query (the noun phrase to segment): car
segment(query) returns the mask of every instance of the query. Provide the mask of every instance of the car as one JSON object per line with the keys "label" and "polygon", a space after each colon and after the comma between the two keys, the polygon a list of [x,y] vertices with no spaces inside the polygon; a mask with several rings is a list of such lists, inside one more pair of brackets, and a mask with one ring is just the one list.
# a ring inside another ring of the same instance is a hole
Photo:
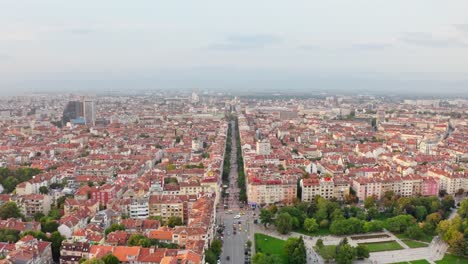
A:
{"label": "car", "polygon": [[230,256],[227,256],[226,259],[228,262],[230,260]]}
{"label": "car", "polygon": [[238,213],[238,215],[236,215],[235,214],[234,219],[239,219],[241,217]]}

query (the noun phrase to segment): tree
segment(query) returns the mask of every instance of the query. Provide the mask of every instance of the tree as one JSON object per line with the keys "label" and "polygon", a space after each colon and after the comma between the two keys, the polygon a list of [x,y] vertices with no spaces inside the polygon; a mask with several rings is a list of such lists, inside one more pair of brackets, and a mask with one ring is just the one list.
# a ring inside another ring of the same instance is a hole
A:
{"label": "tree", "polygon": [[248,240],[246,243],[247,247],[250,249],[252,247],[252,243],[251,240]]}
{"label": "tree", "polygon": [[323,241],[320,237],[319,239],[317,239],[316,243],[316,247],[321,248],[324,246]]}
{"label": "tree", "polygon": [[150,247],[151,245],[151,243],[149,239],[143,235],[141,234],[132,234],[129,238],[127,242],[127,245],[130,246],[135,246]]}
{"label": "tree", "polygon": [[273,215],[272,211],[271,211],[267,209],[261,209],[260,213],[259,218],[261,222],[264,226],[266,228],[269,224],[273,223]]}
{"label": "tree", "polygon": [[62,243],[63,240],[65,240],[65,236],[64,238],[58,231],[54,231],[51,235],[48,240],[49,241],[51,242],[52,254],[54,261],[56,261],[58,262],[60,258],[60,250]]}
{"label": "tree", "polygon": [[47,219],[42,219],[46,221],[41,221],[41,231],[45,233],[50,233],[54,232],[58,230],[59,224],[57,221],[48,219],[46,218]]}
{"label": "tree", "polygon": [[466,227],[467,223],[466,219],[461,219],[460,216],[456,216],[450,220],[443,220],[437,225],[437,230],[443,240],[448,243],[450,247],[454,254],[461,255],[466,254],[467,243],[462,232],[466,232],[467,228]]}
{"label": "tree", "polygon": [[16,187],[19,182],[18,179],[12,176],[9,176],[4,180],[2,184],[4,188],[4,192],[7,193],[11,193]]}
{"label": "tree", "polygon": [[48,214],[48,216],[50,219],[59,220],[61,217],[61,213],[59,209],[60,208],[55,207],[52,207]]}
{"label": "tree", "polygon": [[331,215],[331,220],[334,221],[338,220],[342,220],[346,217],[344,217],[344,212],[340,209],[338,208],[334,210]]}
{"label": "tree", "polygon": [[448,194],[446,190],[445,189],[441,189],[440,191],[439,189],[439,197],[443,197],[447,195]]}
{"label": "tree", "polygon": [[415,220],[411,215],[400,215],[393,217],[386,220],[387,229],[392,232],[396,232],[401,233],[405,232],[408,227],[414,224]]}
{"label": "tree", "polygon": [[329,225],[329,221],[325,219],[319,222],[321,223],[319,224],[321,228],[327,228]]}
{"label": "tree", "polygon": [[468,249],[468,244],[467,240],[464,239],[464,234],[458,231],[455,231],[452,235],[451,239],[448,242],[453,254],[459,256],[463,256],[467,253]]}
{"label": "tree", "polygon": [[278,232],[282,234],[286,234],[290,232],[292,230],[293,220],[290,214],[288,213],[280,213],[275,221],[275,225],[277,229]]}
{"label": "tree", "polygon": [[415,216],[418,221],[422,221],[426,218],[427,214],[427,210],[425,206],[416,206],[415,212]]}
{"label": "tree", "polygon": [[303,226],[305,230],[311,233],[317,231],[319,226],[314,218],[308,218],[304,221],[304,225]]}
{"label": "tree", "polygon": [[34,220],[38,222],[45,216],[42,212],[37,212],[39,213],[34,214],[33,219],[34,217]]}
{"label": "tree", "polygon": [[276,255],[269,255],[259,252],[252,257],[252,263],[255,264],[279,264],[283,263],[281,259]]}
{"label": "tree", "polygon": [[162,216],[158,216],[160,215],[156,216],[151,216],[146,219],[153,220],[158,220],[162,226],[163,224],[163,220]]}
{"label": "tree", "polygon": [[375,232],[382,231],[383,227],[384,227],[384,223],[382,221],[374,220],[373,221],[365,222],[363,226],[364,233],[365,232]]}
{"label": "tree", "polygon": [[100,259],[106,264],[118,264],[120,263],[119,259],[115,256],[112,254],[110,253],[106,255]]}
{"label": "tree", "polygon": [[286,242],[284,246],[284,249],[288,257],[289,261],[290,264],[302,264],[307,262],[306,259],[306,251],[304,243],[302,236],[298,238],[289,238]]}
{"label": "tree", "polygon": [[122,230],[122,231],[126,229],[124,225],[118,224],[112,224],[110,227],[105,230],[105,234],[106,236],[110,233],[115,231]]}
{"label": "tree", "polygon": [[48,194],[49,193],[49,189],[45,186],[41,186],[39,189],[39,192],[42,194]]}
{"label": "tree", "polygon": [[171,218],[170,216],[167,222],[167,225],[172,228],[176,226],[180,226],[183,225],[182,219],[179,217],[175,216],[171,216]]}
{"label": "tree", "polygon": [[445,195],[441,202],[443,210],[447,212],[448,211],[452,208],[455,207],[455,202],[454,198],[450,195]]}
{"label": "tree", "polygon": [[416,239],[416,240],[419,239],[424,236],[424,233],[422,229],[417,225],[412,225],[406,229],[405,234],[409,237]]}
{"label": "tree", "polygon": [[462,218],[468,218],[468,199],[465,199],[461,202],[460,207],[457,212],[458,212],[458,215]]}
{"label": "tree", "polygon": [[20,232],[15,230],[9,229],[0,229],[0,242],[9,242],[14,243],[18,241],[19,239],[19,234]]}
{"label": "tree", "polygon": [[367,197],[364,201],[364,207],[365,209],[369,209],[376,206],[376,200],[374,196],[371,196]]}
{"label": "tree", "polygon": [[370,254],[369,255],[369,251],[367,247],[362,245],[358,245],[356,248],[356,257],[359,259],[369,258]]}
{"label": "tree", "polygon": [[222,248],[222,241],[217,239],[214,239],[210,247],[205,253],[205,261],[209,263],[210,264],[216,264],[218,259],[221,254]]}
{"label": "tree", "polygon": [[336,262],[339,264],[351,264],[353,259],[355,258],[357,254],[356,249],[348,244],[346,244],[339,247],[337,247]]}
{"label": "tree", "polygon": [[332,234],[339,235],[344,235],[364,232],[364,225],[365,221],[360,220],[356,218],[352,217],[352,218],[334,221],[332,223],[330,226],[330,231]]}
{"label": "tree", "polygon": [[215,254],[215,255],[219,256],[221,254],[222,250],[222,241],[218,239],[217,239],[213,240],[213,241],[211,245],[211,249]]}
{"label": "tree", "polygon": [[84,264],[105,264],[104,261],[103,261],[100,259],[92,258],[94,259],[87,260],[81,263]]}
{"label": "tree", "polygon": [[205,256],[205,262],[206,262],[210,264],[216,264],[217,262],[217,258],[218,258],[214,253],[212,250],[208,249],[207,251],[206,249]]}
{"label": "tree", "polygon": [[377,217],[379,213],[377,207],[376,206],[369,208],[367,211],[367,219],[369,220],[373,219]]}
{"label": "tree", "polygon": [[24,218],[24,217],[20,211],[20,210],[15,202],[7,202],[0,206],[0,217],[1,219],[16,218]]}

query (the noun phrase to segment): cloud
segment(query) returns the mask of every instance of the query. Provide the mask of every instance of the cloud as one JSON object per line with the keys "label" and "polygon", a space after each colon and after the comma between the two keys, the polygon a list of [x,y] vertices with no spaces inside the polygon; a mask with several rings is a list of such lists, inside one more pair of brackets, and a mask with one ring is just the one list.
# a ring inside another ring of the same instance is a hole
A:
{"label": "cloud", "polygon": [[322,46],[314,44],[304,44],[306,45],[301,45],[297,47],[300,50],[308,51],[312,51],[322,49]]}
{"label": "cloud", "polygon": [[95,29],[89,28],[70,28],[72,29],[63,30],[65,31],[73,34],[77,34],[79,35],[92,33],[96,31]]}
{"label": "cloud", "polygon": [[356,43],[358,44],[354,44],[349,48],[356,50],[368,51],[373,50],[380,50],[388,48],[393,46],[392,44],[386,43]]}
{"label": "cloud", "polygon": [[4,54],[0,54],[0,61],[5,61],[9,60],[13,58],[13,56],[8,55]]}
{"label": "cloud", "polygon": [[244,50],[264,48],[281,42],[282,40],[281,38],[275,35],[265,34],[252,34],[248,35],[236,35],[227,37],[224,41],[210,45],[207,49],[218,50]]}
{"label": "cloud", "polygon": [[300,50],[307,51],[315,51],[319,50],[321,51],[338,52],[342,51],[346,52],[353,51],[367,51],[380,50],[392,47],[394,45],[389,43],[367,42],[363,42],[361,43],[357,43],[349,45],[331,45],[323,46],[316,44],[307,44],[296,47]]}
{"label": "cloud", "polygon": [[422,46],[429,47],[437,48],[460,47],[468,47],[468,43],[456,38],[452,38],[442,37],[435,36],[429,33],[421,32],[413,32],[411,33],[404,33],[399,39],[399,40],[412,45]]}
{"label": "cloud", "polygon": [[456,30],[457,28],[457,30],[462,32],[467,35],[468,35],[468,24],[455,24],[454,26]]}

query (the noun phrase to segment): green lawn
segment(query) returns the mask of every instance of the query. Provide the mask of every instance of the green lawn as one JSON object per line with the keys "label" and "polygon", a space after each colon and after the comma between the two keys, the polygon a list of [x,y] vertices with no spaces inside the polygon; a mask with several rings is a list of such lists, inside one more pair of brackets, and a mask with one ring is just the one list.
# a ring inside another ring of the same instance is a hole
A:
{"label": "green lawn", "polygon": [[[422,238],[418,239],[417,240],[429,243],[432,241],[433,237],[434,236],[430,235],[424,234],[424,236]],[[395,236],[401,239],[413,239],[407,236],[403,233],[404,234],[396,234],[394,233]]]}
{"label": "green lawn", "polygon": [[256,252],[260,252],[273,255],[278,255],[282,260],[284,264],[288,263],[288,258],[286,254],[285,255],[284,247],[285,241],[280,239],[275,238],[270,236],[258,233],[255,233],[255,248]]}
{"label": "green lawn", "polygon": [[450,254],[445,254],[443,259],[438,261],[434,261],[438,264],[468,264],[468,258],[460,257],[455,256]]}
{"label": "green lawn", "polygon": [[330,259],[330,260],[335,258],[336,250],[336,245],[325,245],[321,248],[319,248],[315,247],[315,249],[320,256],[325,259]]}
{"label": "green lawn", "polygon": [[407,239],[401,239],[402,241],[403,242],[411,248],[428,247],[429,245],[429,244],[413,240]]}
{"label": "green lawn", "polygon": [[408,263],[415,264],[430,264],[430,262],[424,259],[422,259],[420,260],[411,261]]}
{"label": "green lawn", "polygon": [[367,243],[359,243],[359,245],[363,245],[368,247],[369,251],[370,252],[387,251],[403,249],[396,241],[387,241],[389,242],[385,242]]}
{"label": "green lawn", "polygon": [[315,232],[310,233],[302,228],[298,229],[293,231],[295,232],[310,236],[325,236],[330,235],[330,232],[328,228],[320,228]]}

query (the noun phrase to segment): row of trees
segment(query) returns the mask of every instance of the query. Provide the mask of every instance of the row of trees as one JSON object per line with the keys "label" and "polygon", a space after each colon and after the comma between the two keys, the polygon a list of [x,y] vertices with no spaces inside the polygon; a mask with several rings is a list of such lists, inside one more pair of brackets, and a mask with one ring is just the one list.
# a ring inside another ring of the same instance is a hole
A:
{"label": "row of trees", "polygon": [[216,240],[213,240],[209,249],[205,251],[205,262],[209,263],[210,264],[217,264],[217,260],[218,260],[221,254],[222,250],[222,241],[218,239],[214,239]]}
{"label": "row of trees", "polygon": [[242,150],[240,137],[240,133],[238,123],[238,119],[236,116],[235,121],[236,139],[237,157],[236,155],[238,170],[238,174],[237,183],[238,187],[240,190],[239,197],[239,201],[246,202],[247,202],[246,184],[246,180],[244,168],[244,164],[242,154]]}
{"label": "row of trees", "polygon": [[222,180],[225,185],[229,184],[229,179],[230,165],[232,146],[232,139],[231,141],[232,135],[232,130],[230,125],[229,124],[227,134],[225,151],[224,158],[223,167]]}

